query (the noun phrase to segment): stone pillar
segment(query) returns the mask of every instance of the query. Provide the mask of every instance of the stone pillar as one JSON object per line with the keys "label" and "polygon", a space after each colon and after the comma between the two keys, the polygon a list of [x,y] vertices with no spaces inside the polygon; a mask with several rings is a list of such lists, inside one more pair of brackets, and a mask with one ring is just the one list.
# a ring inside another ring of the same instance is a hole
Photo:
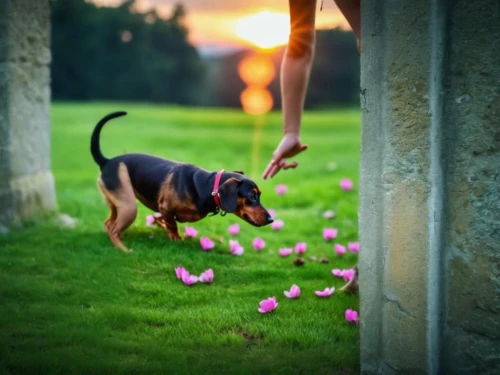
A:
{"label": "stone pillar", "polygon": [[48,0],[1,0],[0,5],[0,226],[7,226],[20,223],[37,215],[55,208],[56,202],[54,188],[54,179],[50,169],[50,73],[49,66],[51,57],[50,48],[50,9]]}
{"label": "stone pillar", "polygon": [[362,143],[359,229],[361,245],[360,259],[361,367],[364,374],[406,373],[411,374],[500,374],[500,4],[497,0],[415,1],[362,1],[361,101],[362,111]]}

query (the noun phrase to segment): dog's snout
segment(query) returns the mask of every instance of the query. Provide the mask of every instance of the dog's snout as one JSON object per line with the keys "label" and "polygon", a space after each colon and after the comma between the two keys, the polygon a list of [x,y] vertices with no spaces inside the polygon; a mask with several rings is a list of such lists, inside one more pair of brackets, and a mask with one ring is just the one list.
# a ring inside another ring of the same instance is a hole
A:
{"label": "dog's snout", "polygon": [[274,220],[271,215],[267,214],[267,224],[269,224],[273,223]]}

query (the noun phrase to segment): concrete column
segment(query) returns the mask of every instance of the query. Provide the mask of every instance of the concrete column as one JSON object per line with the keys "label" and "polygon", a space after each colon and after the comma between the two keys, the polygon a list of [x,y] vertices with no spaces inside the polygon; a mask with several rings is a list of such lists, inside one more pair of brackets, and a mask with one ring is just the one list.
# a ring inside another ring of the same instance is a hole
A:
{"label": "concrete column", "polygon": [[50,12],[48,0],[1,0],[0,5],[0,226],[7,226],[20,223],[55,207],[54,179],[50,169],[50,73],[49,66],[51,58],[50,47]]}
{"label": "concrete column", "polygon": [[369,1],[362,1],[362,44],[361,69],[362,141],[360,209],[359,225],[361,246],[360,259],[361,367],[364,374],[418,373],[481,374],[500,373],[500,4],[497,0],[415,1]]}

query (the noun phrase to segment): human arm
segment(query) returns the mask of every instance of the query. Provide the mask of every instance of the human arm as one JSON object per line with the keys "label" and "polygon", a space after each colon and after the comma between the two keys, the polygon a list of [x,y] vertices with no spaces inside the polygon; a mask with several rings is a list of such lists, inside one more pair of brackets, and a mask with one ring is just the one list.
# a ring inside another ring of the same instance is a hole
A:
{"label": "human arm", "polygon": [[282,169],[295,168],[299,163],[295,161],[289,163],[286,159],[294,156],[307,149],[307,145],[302,144],[300,138],[300,129],[306,92],[308,87],[311,68],[314,55],[316,0],[289,0],[291,30],[288,44],[282,62],[280,82],[282,103],[283,125],[283,137],[274,152],[271,160],[263,174],[264,179],[273,177]]}

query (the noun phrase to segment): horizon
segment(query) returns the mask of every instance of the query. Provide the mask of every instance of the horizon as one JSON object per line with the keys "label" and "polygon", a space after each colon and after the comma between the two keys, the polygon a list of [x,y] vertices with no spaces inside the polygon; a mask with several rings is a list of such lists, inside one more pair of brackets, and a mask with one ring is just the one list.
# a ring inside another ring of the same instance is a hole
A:
{"label": "horizon", "polygon": [[[230,1],[226,0],[220,1],[215,5],[207,0],[190,0],[188,4],[181,3],[186,10],[186,25],[189,31],[188,39],[204,57],[229,53],[245,48],[270,49],[285,45],[288,39],[289,27],[288,1],[275,2],[273,6],[269,6],[269,1],[257,0],[250,3],[239,0]],[[325,1],[320,11],[321,1],[317,1],[316,30],[339,28],[345,30],[352,30],[333,1]],[[154,8],[161,17],[170,17],[173,7],[180,2],[171,0],[136,0],[135,9],[139,12],[145,12]],[[112,7],[119,6],[124,0],[87,0],[97,6]],[[269,35],[274,35],[273,41],[269,41]]]}

